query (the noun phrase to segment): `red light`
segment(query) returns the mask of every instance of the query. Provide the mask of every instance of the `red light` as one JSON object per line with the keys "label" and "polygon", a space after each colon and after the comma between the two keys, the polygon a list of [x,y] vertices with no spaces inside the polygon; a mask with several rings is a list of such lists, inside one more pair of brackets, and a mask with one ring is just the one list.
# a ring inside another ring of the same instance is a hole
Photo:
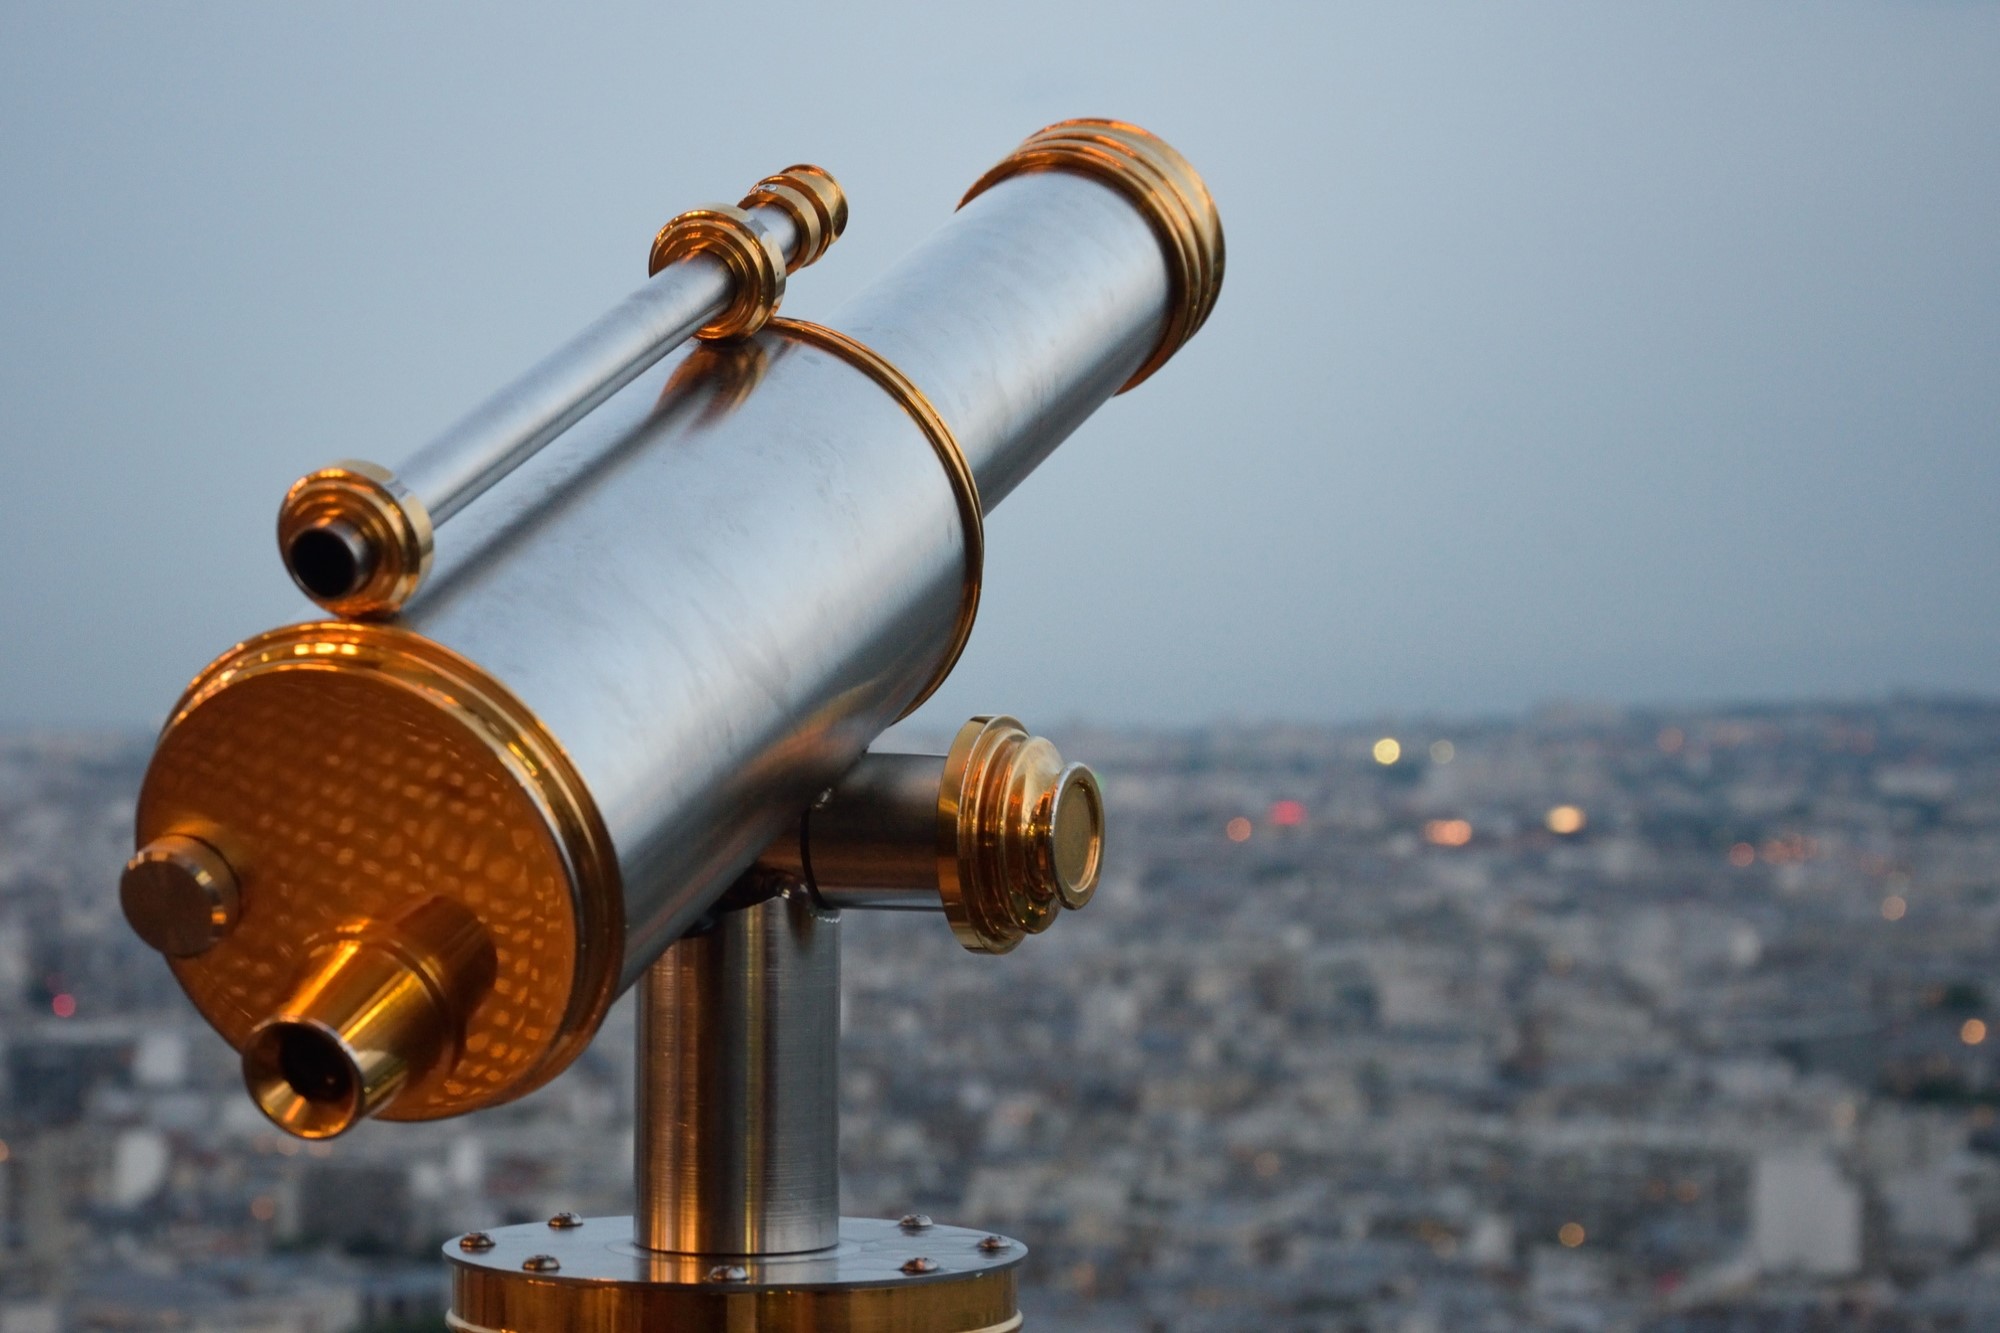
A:
{"label": "red light", "polygon": [[77,1007],[75,997],[67,992],[54,996],[51,1002],[51,1008],[56,1017],[65,1019],[74,1015]]}
{"label": "red light", "polygon": [[1280,800],[1271,806],[1270,819],[1273,824],[1279,826],[1295,826],[1301,824],[1306,816],[1303,804],[1295,800]]}

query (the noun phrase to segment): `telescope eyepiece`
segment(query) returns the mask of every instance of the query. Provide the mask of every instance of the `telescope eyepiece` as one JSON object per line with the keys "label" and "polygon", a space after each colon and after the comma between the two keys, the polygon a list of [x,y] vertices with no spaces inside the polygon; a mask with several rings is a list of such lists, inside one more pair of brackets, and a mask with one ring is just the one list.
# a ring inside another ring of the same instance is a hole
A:
{"label": "telescope eyepiece", "polygon": [[257,1105],[276,1125],[300,1137],[314,1139],[336,1136],[363,1118],[362,1077],[354,1060],[334,1033],[306,1021],[278,1021],[263,1027],[242,1055],[246,1085]]}
{"label": "telescope eyepiece", "polygon": [[373,572],[375,561],[373,550],[358,530],[343,520],[334,519],[305,529],[293,537],[286,555],[288,565],[303,588],[316,599],[327,601],[346,598],[361,590]]}

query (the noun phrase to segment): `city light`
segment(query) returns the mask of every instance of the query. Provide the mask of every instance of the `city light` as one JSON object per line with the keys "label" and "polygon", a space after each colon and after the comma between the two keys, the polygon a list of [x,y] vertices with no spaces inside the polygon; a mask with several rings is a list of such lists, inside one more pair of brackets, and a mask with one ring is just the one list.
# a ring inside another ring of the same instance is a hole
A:
{"label": "city light", "polygon": [[275,1217],[277,1209],[275,1199],[269,1196],[259,1196],[251,1201],[249,1210],[252,1217],[261,1222],[269,1222]]}
{"label": "city light", "polygon": [[4,1163],[9,1159],[11,1152],[7,1144],[4,1140],[0,1140],[0,1163]]}
{"label": "city light", "polygon": [[1558,1239],[1562,1245],[1568,1248],[1575,1248],[1581,1246],[1587,1237],[1584,1227],[1578,1223],[1572,1221],[1562,1225],[1558,1232]]}
{"label": "city light", "polygon": [[1429,750],[1432,761],[1438,764],[1448,764],[1455,758],[1455,747],[1450,740],[1437,740],[1430,745]]}
{"label": "city light", "polygon": [[1469,821],[1462,819],[1431,820],[1424,825],[1423,836],[1426,841],[1436,846],[1449,847],[1462,847],[1472,839],[1473,830]]}
{"label": "city light", "polygon": [[1903,897],[1896,895],[1887,896],[1882,902],[1880,908],[1881,916],[1887,921],[1899,921],[1904,917],[1907,911],[1907,902]]}
{"label": "city light", "polygon": [[1394,737],[1384,737],[1376,742],[1372,748],[1373,757],[1377,763],[1386,766],[1395,764],[1401,756],[1401,745]]}
{"label": "city light", "polygon": [[1659,732],[1656,741],[1659,749],[1665,754],[1677,754],[1685,747],[1685,733],[1679,727],[1666,727]]}
{"label": "city light", "polygon": [[56,1017],[66,1019],[74,1015],[77,1007],[76,1001],[73,995],[66,993],[62,993],[54,996],[51,1001],[51,1009]]}
{"label": "city light", "polygon": [[1747,867],[1754,863],[1756,856],[1756,851],[1753,845],[1747,842],[1740,842],[1733,845],[1726,856],[1730,864],[1739,868]]}
{"label": "city light", "polygon": [[1565,836],[1572,835],[1581,831],[1587,823],[1586,814],[1581,808],[1573,805],[1559,805],[1549,810],[1546,816],[1546,825],[1551,832]]}
{"label": "city light", "polygon": [[1302,823],[1305,817],[1305,808],[1301,802],[1287,799],[1278,801],[1273,804],[1270,811],[1270,822],[1278,826],[1296,826]]}
{"label": "city light", "polygon": [[1987,1024],[1982,1020],[1975,1018],[1965,1021],[1960,1030],[1960,1040],[1968,1046],[1980,1045],[1985,1041],[1988,1034]]}
{"label": "city light", "polygon": [[1253,831],[1253,826],[1250,820],[1239,816],[1228,821],[1225,827],[1226,836],[1233,842],[1240,843],[1246,842],[1251,836]]}

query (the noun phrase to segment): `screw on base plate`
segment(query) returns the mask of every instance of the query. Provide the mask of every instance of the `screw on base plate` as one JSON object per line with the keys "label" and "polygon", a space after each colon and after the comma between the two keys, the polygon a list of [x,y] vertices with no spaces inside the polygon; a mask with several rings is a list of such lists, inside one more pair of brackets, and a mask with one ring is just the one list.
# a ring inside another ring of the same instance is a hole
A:
{"label": "screw on base plate", "polygon": [[583,1220],[578,1214],[568,1211],[562,1211],[549,1218],[547,1224],[550,1228],[559,1229],[570,1229],[579,1227],[583,1225]]}
{"label": "screw on base plate", "polygon": [[522,1262],[522,1269],[529,1272],[550,1273],[560,1271],[561,1265],[559,1260],[555,1256],[546,1254],[538,1254],[530,1257]]}
{"label": "screw on base plate", "polygon": [[927,1257],[918,1256],[910,1259],[901,1265],[900,1271],[908,1275],[920,1275],[935,1272],[939,1266],[935,1261]]}
{"label": "screw on base plate", "polygon": [[460,1238],[458,1244],[461,1249],[468,1252],[481,1252],[494,1248],[495,1242],[491,1236],[484,1232],[476,1231],[467,1233]]}

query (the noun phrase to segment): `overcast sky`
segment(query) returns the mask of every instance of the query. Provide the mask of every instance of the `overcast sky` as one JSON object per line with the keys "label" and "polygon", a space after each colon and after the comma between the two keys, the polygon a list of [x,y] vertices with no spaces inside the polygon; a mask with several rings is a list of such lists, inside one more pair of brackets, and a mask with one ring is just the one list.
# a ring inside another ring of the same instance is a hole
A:
{"label": "overcast sky", "polygon": [[926,712],[938,725],[975,711],[1151,723],[1505,710],[1553,698],[1661,701],[1996,690],[2000,651],[2000,5],[1976,3],[1385,5],[786,5],[117,7],[0,3],[0,723],[152,726],[193,671],[241,635],[301,615],[271,538],[277,500],[295,474],[343,455],[391,463],[639,283],[655,227],[794,159],[823,163],[847,185],[854,216],[840,247],[793,283],[788,312],[823,316],[943,220],[967,183],[1038,125],[1077,114],[1132,118],[1176,143],[1207,177],[1227,225],[1229,277],[1212,322],[1158,377],[1106,408],[993,516],[983,617],[958,675]]}

